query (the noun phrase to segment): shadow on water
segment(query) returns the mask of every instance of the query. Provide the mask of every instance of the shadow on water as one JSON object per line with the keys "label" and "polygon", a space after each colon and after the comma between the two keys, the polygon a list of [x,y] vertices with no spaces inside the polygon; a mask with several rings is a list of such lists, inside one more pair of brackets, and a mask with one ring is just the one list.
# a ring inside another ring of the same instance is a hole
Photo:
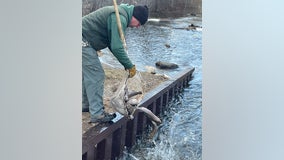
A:
{"label": "shadow on water", "polygon": [[[201,143],[202,139],[201,125],[202,111],[202,54],[202,30],[190,30],[184,29],[190,24],[194,24],[202,27],[201,18],[189,16],[175,19],[163,19],[159,21],[149,21],[145,26],[138,28],[129,28],[126,32],[126,40],[130,59],[135,63],[139,71],[145,71],[145,66],[151,66],[155,67],[155,62],[160,61],[165,61],[175,63],[179,65],[179,68],[172,70],[161,70],[157,69],[157,73],[165,74],[170,76],[188,67],[194,67],[193,77],[188,86],[179,93],[160,116],[163,122],[153,140],[146,140],[142,137],[138,139],[137,144],[130,149],[126,150],[121,160],[150,159],[160,160],[169,159],[201,160],[202,147]],[[122,67],[110,53],[106,53],[101,59],[103,61],[117,67]],[[166,43],[171,47],[165,47]]]}

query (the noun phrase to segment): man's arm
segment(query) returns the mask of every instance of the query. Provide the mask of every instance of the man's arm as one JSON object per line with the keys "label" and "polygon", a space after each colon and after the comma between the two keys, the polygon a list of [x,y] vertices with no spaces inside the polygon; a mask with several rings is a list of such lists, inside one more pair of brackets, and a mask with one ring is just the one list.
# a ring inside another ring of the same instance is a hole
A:
{"label": "man's arm", "polygon": [[[108,20],[109,34],[110,40],[110,44],[109,48],[117,59],[125,68],[125,69],[129,69],[133,67],[133,65],[124,49],[123,44],[120,37],[115,14],[112,14]],[[127,23],[126,20],[124,16],[120,15],[120,19],[122,24],[122,29],[124,33],[127,27]]]}

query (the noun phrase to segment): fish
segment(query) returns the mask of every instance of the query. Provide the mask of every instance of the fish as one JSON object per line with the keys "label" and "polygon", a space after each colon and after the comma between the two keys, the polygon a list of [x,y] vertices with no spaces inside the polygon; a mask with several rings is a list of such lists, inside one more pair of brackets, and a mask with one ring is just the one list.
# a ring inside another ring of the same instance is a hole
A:
{"label": "fish", "polygon": [[142,106],[138,106],[141,101],[143,97],[143,92],[141,91],[137,91],[129,90],[128,85],[128,77],[125,77],[115,93],[113,97],[111,97],[110,101],[110,105],[113,109],[132,120],[134,118],[134,114],[136,110],[140,112],[141,112],[145,113],[146,117],[150,119],[152,127],[152,130],[149,136],[150,139],[152,139],[156,133],[158,129],[158,124],[159,126],[162,122],[159,117],[156,116],[152,111],[147,108]]}

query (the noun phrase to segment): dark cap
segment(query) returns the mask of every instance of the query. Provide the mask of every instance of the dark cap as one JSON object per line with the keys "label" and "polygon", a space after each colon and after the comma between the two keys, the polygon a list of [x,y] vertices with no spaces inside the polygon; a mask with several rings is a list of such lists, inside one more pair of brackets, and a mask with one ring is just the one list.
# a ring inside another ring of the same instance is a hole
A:
{"label": "dark cap", "polygon": [[135,6],[133,11],[133,15],[141,24],[142,25],[143,25],[147,22],[148,18],[148,8],[145,4],[145,6]]}

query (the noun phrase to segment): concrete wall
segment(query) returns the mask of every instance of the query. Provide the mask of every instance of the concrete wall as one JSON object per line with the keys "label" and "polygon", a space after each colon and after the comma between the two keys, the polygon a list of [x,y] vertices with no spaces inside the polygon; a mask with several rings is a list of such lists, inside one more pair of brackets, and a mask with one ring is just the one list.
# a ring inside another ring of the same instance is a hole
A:
{"label": "concrete wall", "polygon": [[[150,17],[162,18],[165,17],[172,17],[181,16],[187,14],[202,14],[202,0],[117,0],[117,4],[124,3],[125,3],[137,5],[141,4],[144,5],[144,4],[148,6],[150,10]],[[85,15],[101,7],[109,5],[113,5],[113,0],[82,0],[82,15]]]}

